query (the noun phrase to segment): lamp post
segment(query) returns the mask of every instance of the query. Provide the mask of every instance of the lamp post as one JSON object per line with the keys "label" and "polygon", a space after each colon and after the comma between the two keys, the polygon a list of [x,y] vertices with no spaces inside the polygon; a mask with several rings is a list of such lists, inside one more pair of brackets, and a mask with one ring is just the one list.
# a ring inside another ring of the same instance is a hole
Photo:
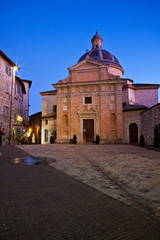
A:
{"label": "lamp post", "polygon": [[13,85],[15,78],[15,72],[16,70],[17,72],[18,68],[19,67],[15,66],[13,67],[12,68],[12,74],[11,89],[11,96],[10,105],[10,109],[9,124],[9,137],[11,140],[11,129],[12,115],[12,109],[13,101],[12,103],[13,91]]}

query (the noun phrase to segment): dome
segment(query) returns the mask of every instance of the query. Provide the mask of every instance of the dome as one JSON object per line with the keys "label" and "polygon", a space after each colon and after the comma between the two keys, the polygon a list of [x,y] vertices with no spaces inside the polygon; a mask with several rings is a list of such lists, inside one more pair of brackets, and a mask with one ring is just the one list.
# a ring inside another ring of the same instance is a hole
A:
{"label": "dome", "polygon": [[119,63],[119,62],[116,57],[109,52],[103,49],[102,46],[102,42],[103,40],[100,35],[96,32],[96,33],[93,37],[91,41],[92,43],[92,48],[91,50],[86,52],[86,53],[82,55],[78,61],[78,63],[82,61],[87,57],[92,60],[98,61],[103,63],[104,64],[115,66],[119,68],[123,71],[122,67]]}

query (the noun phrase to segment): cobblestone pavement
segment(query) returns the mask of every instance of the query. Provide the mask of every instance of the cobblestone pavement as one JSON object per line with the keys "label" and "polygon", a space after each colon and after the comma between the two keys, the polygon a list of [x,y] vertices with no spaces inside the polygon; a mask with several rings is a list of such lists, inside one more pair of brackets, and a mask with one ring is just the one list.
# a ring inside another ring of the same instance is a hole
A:
{"label": "cobblestone pavement", "polygon": [[[143,239],[160,240],[160,220],[150,215],[136,209],[101,192],[62,172],[57,169],[46,164],[30,166],[10,163],[10,158],[25,157],[31,155],[12,145],[5,147],[0,147],[0,240],[16,239],[20,240],[45,239],[60,240],[58,239],[79,240],[85,239],[92,240],[126,240]],[[88,154],[85,154],[82,147],[77,145],[75,146],[55,145],[41,146],[36,145],[23,147],[28,151],[32,151],[36,155],[37,153],[44,157],[44,151],[48,151],[47,155],[52,154],[53,161],[52,165],[60,160],[61,157],[67,161],[77,152],[77,161],[84,162],[84,159],[88,159],[88,166],[90,167],[92,160],[86,156],[96,156],[99,151],[97,146],[95,151],[91,151],[92,146],[84,147]],[[76,168],[78,166],[73,164],[73,175],[77,177]],[[82,164],[81,169],[77,171],[81,171],[85,173],[87,167]],[[92,166],[95,171],[99,171],[103,173],[102,169],[97,169],[97,164]],[[94,181],[97,182],[95,174]]]}
{"label": "cobblestone pavement", "polygon": [[35,156],[47,156],[57,160],[50,164],[52,166],[85,183],[101,191],[106,194],[135,207],[141,210],[160,217],[160,152],[149,150],[148,149],[130,145],[97,145],[89,144],[91,145],[79,144],[75,145],[71,144],[65,145],[56,144],[52,145],[43,145],[19,146],[24,150]]}

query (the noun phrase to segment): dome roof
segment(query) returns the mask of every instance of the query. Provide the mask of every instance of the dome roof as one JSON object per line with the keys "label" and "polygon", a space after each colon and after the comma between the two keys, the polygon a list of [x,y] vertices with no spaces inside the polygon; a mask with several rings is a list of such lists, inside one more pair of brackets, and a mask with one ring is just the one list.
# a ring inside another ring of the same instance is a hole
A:
{"label": "dome roof", "polygon": [[98,61],[108,65],[113,65],[120,68],[123,72],[122,66],[119,63],[119,62],[116,57],[109,52],[103,49],[102,46],[102,42],[103,40],[100,35],[96,32],[96,33],[93,37],[91,41],[92,43],[92,48],[91,50],[86,52],[86,53],[82,55],[78,61],[78,63],[82,61],[87,57],[92,60]]}
{"label": "dome roof", "polygon": [[83,55],[82,55],[78,61],[78,63],[82,61],[83,61],[88,55],[89,59],[99,61],[105,64],[109,64],[117,66],[121,68],[122,68],[118,61],[116,57],[107,51],[102,49],[94,48],[96,49],[93,49],[87,52]]}

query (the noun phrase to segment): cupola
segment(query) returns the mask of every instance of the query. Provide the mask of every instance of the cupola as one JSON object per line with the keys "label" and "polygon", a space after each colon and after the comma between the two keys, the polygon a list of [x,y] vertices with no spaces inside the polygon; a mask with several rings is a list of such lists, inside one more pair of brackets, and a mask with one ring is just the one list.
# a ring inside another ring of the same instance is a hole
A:
{"label": "cupola", "polygon": [[102,49],[102,43],[103,39],[101,37],[98,33],[97,31],[96,33],[91,40],[92,44],[92,49],[98,48]]}

